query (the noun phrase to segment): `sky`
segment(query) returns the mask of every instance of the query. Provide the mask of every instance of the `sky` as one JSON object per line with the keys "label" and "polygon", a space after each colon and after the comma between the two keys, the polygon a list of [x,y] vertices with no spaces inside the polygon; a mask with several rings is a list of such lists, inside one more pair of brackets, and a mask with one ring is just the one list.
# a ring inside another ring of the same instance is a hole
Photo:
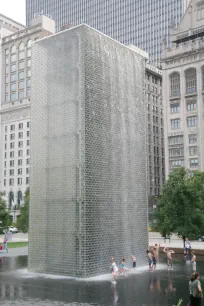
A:
{"label": "sky", "polygon": [[0,13],[9,17],[20,23],[25,24],[26,20],[25,15],[25,4],[26,0],[0,0]]}

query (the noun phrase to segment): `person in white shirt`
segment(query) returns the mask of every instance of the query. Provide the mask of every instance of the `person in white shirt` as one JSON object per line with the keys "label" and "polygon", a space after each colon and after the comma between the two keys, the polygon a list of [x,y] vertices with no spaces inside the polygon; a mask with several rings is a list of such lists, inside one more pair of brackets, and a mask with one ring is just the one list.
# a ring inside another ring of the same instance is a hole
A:
{"label": "person in white shirt", "polygon": [[116,283],[116,275],[118,272],[118,268],[115,261],[114,257],[113,256],[111,260],[112,262],[111,267],[113,279],[113,283]]}

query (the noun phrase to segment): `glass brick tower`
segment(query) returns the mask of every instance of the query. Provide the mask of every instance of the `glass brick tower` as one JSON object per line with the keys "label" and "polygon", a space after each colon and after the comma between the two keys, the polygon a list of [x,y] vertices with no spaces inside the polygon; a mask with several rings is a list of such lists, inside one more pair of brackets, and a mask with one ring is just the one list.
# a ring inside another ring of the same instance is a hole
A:
{"label": "glass brick tower", "polygon": [[150,57],[150,63],[159,64],[162,50],[162,40],[165,35],[169,42],[169,27],[172,21],[177,25],[181,19],[190,0],[164,0],[160,1],[144,0],[72,0],[26,0],[26,15],[27,25],[29,25],[32,18],[37,14],[45,14],[52,18],[56,21],[57,31],[61,30],[64,26],[70,26],[85,23],[115,39],[127,45],[133,44],[149,53]]}

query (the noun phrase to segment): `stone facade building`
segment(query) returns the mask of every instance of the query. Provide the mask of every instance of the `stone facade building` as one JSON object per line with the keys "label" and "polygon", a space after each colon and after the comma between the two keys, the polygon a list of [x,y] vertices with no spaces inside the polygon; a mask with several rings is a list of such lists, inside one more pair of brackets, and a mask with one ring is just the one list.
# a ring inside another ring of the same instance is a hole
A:
{"label": "stone facade building", "polygon": [[[31,81],[31,59],[32,61],[31,46],[32,42],[38,39],[49,35],[55,32],[55,25],[54,21],[44,16],[39,16],[33,20],[30,28],[22,28],[16,32],[2,38],[1,50],[2,50],[1,58],[2,62],[1,67],[2,78],[1,87],[1,154],[0,163],[1,173],[0,190],[4,193],[4,198],[8,204],[8,208],[13,209],[17,209],[23,201],[23,196],[26,189],[29,185],[30,175],[30,127]],[[16,213],[13,214],[14,222],[16,221]]]}
{"label": "stone facade building", "polygon": [[192,171],[197,169],[204,171],[204,79],[204,1],[192,0],[179,26],[175,29],[172,24],[171,37],[172,47],[168,49],[164,40],[163,78],[164,115],[165,138],[166,177],[175,167],[184,166]]}

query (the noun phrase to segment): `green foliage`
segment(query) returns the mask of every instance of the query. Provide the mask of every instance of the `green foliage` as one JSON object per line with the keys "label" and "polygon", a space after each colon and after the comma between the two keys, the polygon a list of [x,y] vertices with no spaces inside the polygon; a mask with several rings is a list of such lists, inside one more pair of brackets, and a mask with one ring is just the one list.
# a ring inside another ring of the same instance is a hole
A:
{"label": "green foliage", "polygon": [[183,300],[181,299],[180,299],[177,305],[177,306],[181,306],[183,304]]}
{"label": "green foliage", "polygon": [[204,172],[195,171],[191,176],[185,168],[177,168],[170,174],[168,179],[164,186],[162,196],[158,199],[157,208],[153,214],[153,226],[154,230],[159,230],[162,235],[168,235],[173,233],[177,234],[185,239],[185,237],[189,237],[191,239],[197,239],[200,234],[204,234]]}
{"label": "green foliage", "polygon": [[28,187],[25,193],[24,202],[24,206],[20,207],[20,215],[18,219],[17,224],[18,229],[25,233],[28,232],[29,226],[29,207],[30,195],[30,191]]}
{"label": "green foliage", "polygon": [[4,230],[8,228],[9,225],[10,227],[11,221],[9,217],[9,213],[6,209],[6,204],[4,200],[2,198],[2,194],[0,194],[0,222],[1,220],[0,227],[0,233],[3,233]]}

